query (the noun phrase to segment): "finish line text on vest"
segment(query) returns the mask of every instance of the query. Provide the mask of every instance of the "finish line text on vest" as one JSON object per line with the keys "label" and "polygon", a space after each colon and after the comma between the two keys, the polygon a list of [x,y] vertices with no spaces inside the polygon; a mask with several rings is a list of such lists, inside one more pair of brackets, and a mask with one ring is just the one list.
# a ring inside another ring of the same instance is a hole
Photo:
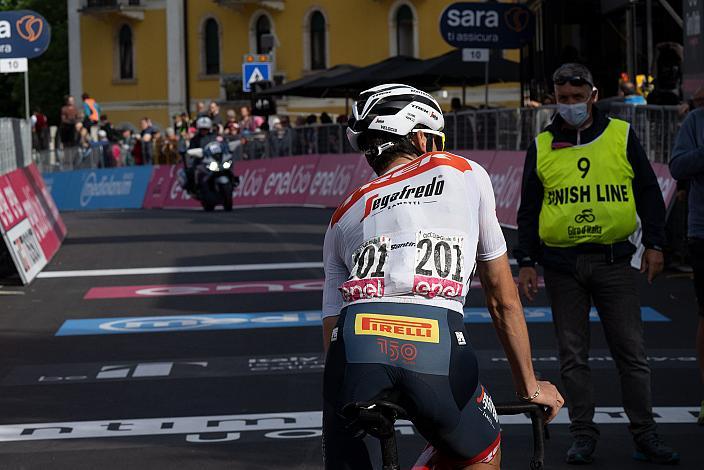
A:
{"label": "finish line text on vest", "polygon": [[628,185],[600,184],[592,186],[588,185],[574,186],[568,186],[548,191],[546,195],[548,205],[560,205],[578,203],[588,203],[592,202],[592,192],[594,192],[594,201],[599,202],[629,202],[629,189]]}

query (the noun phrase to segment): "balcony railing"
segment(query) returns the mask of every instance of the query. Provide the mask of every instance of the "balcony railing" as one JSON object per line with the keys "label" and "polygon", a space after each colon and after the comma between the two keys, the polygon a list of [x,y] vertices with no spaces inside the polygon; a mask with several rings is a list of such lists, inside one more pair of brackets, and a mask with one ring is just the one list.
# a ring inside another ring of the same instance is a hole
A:
{"label": "balcony railing", "polygon": [[132,19],[143,20],[144,10],[143,0],[86,0],[84,7],[80,10],[82,13],[98,15],[102,14],[115,13]]}

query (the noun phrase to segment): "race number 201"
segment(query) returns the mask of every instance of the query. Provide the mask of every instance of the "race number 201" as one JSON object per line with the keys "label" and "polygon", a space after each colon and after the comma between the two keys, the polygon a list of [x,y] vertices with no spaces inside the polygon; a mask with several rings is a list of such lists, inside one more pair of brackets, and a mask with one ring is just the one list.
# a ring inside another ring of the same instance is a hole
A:
{"label": "race number 201", "polygon": [[462,250],[463,244],[463,237],[457,236],[446,236],[422,231],[417,233],[415,268],[413,287],[413,293],[431,298],[438,296],[449,298],[454,298],[462,296],[466,277]]}
{"label": "race number 201", "polygon": [[339,287],[344,300],[348,302],[377,297],[382,297],[384,293],[384,279],[390,248],[390,238],[385,236],[379,236],[366,241],[353,253],[350,278]]}

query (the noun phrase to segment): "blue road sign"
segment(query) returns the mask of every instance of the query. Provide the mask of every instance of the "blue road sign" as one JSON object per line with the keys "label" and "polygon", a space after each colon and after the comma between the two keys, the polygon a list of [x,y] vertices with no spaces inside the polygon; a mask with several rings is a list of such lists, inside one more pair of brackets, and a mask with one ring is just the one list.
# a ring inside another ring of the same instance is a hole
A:
{"label": "blue road sign", "polygon": [[0,12],[0,58],[34,58],[44,53],[49,45],[51,37],[51,28],[48,22],[36,12],[28,10],[10,11]]}
{"label": "blue road sign", "polygon": [[448,44],[458,48],[487,48],[502,49],[519,48],[534,37],[534,16],[531,10],[524,5],[500,3],[477,3],[459,2],[449,5],[443,12],[440,19],[440,31],[443,38]]}
{"label": "blue road sign", "polygon": [[243,91],[247,92],[251,92],[251,84],[263,80],[271,80],[271,62],[251,62],[249,63],[243,63],[242,67],[243,87]]}

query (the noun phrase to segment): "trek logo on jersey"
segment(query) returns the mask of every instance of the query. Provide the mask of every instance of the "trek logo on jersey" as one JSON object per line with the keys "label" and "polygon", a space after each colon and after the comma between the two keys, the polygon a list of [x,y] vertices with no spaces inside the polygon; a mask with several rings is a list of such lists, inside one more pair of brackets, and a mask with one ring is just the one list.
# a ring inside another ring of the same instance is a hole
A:
{"label": "trek logo on jersey", "polygon": [[433,319],[364,313],[356,314],[355,321],[355,335],[371,335],[380,336],[403,340],[420,342],[439,343],[439,328],[438,321]]}
{"label": "trek logo on jersey", "polygon": [[438,181],[438,177],[433,177],[432,181],[425,185],[414,186],[406,185],[401,190],[380,197],[378,193],[371,195],[366,202],[364,215],[362,221],[366,218],[373,212],[380,210],[386,209],[405,202],[410,199],[419,199],[442,195],[445,183],[442,179]]}

